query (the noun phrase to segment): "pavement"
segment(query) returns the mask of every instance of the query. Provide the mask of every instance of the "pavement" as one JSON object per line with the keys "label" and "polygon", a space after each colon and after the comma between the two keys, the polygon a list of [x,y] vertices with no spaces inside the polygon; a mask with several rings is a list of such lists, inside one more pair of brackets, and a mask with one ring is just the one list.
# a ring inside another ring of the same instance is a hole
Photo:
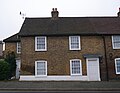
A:
{"label": "pavement", "polygon": [[110,90],[111,91],[120,91],[120,81],[108,81],[110,82],[106,81],[91,82],[85,81],[25,81],[27,82],[23,81],[0,81],[0,91],[92,91],[90,90],[94,91],[92,90],[100,91],[98,90],[104,91],[102,90],[106,91]]}

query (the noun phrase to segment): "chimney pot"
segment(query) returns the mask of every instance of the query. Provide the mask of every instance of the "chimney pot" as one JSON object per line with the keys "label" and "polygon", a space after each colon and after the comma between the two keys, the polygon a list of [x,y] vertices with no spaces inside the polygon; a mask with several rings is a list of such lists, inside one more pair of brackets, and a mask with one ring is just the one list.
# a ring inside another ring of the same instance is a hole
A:
{"label": "chimney pot", "polygon": [[119,7],[119,12],[117,14],[119,18],[120,16],[120,9]]}
{"label": "chimney pot", "polygon": [[55,11],[57,11],[57,8],[55,8]]}
{"label": "chimney pot", "polygon": [[56,20],[57,18],[58,20],[59,11],[58,13],[57,8],[52,8],[52,12],[51,13],[52,19]]}
{"label": "chimney pot", "polygon": [[54,11],[54,8],[52,8],[52,11]]}

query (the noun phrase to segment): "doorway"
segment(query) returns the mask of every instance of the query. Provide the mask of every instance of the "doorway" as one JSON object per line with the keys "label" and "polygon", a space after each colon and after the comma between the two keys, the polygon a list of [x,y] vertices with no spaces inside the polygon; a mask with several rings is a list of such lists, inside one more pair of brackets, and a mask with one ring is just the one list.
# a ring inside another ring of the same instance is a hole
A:
{"label": "doorway", "polygon": [[99,62],[99,58],[88,58],[86,59],[87,63],[87,71],[88,81],[100,81],[100,73]]}

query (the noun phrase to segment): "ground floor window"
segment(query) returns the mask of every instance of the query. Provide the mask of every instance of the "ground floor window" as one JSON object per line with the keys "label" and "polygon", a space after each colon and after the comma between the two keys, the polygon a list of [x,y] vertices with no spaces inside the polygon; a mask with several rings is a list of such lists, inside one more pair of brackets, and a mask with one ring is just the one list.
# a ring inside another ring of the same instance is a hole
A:
{"label": "ground floor window", "polygon": [[41,60],[39,61],[35,61],[35,75],[38,76],[47,76],[47,61]]}
{"label": "ground floor window", "polygon": [[115,60],[115,64],[116,74],[120,74],[120,58],[116,58]]}
{"label": "ground floor window", "polygon": [[81,60],[79,59],[74,59],[70,60],[70,69],[71,75],[82,75],[82,69]]}

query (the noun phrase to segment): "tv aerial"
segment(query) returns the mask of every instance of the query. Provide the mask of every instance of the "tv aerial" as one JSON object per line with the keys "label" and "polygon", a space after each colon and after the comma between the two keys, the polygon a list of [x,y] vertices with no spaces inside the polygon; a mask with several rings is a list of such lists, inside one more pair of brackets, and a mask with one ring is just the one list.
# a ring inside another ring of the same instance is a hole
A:
{"label": "tv aerial", "polygon": [[24,20],[25,18],[26,14],[21,12],[20,10],[20,15],[21,15]]}

